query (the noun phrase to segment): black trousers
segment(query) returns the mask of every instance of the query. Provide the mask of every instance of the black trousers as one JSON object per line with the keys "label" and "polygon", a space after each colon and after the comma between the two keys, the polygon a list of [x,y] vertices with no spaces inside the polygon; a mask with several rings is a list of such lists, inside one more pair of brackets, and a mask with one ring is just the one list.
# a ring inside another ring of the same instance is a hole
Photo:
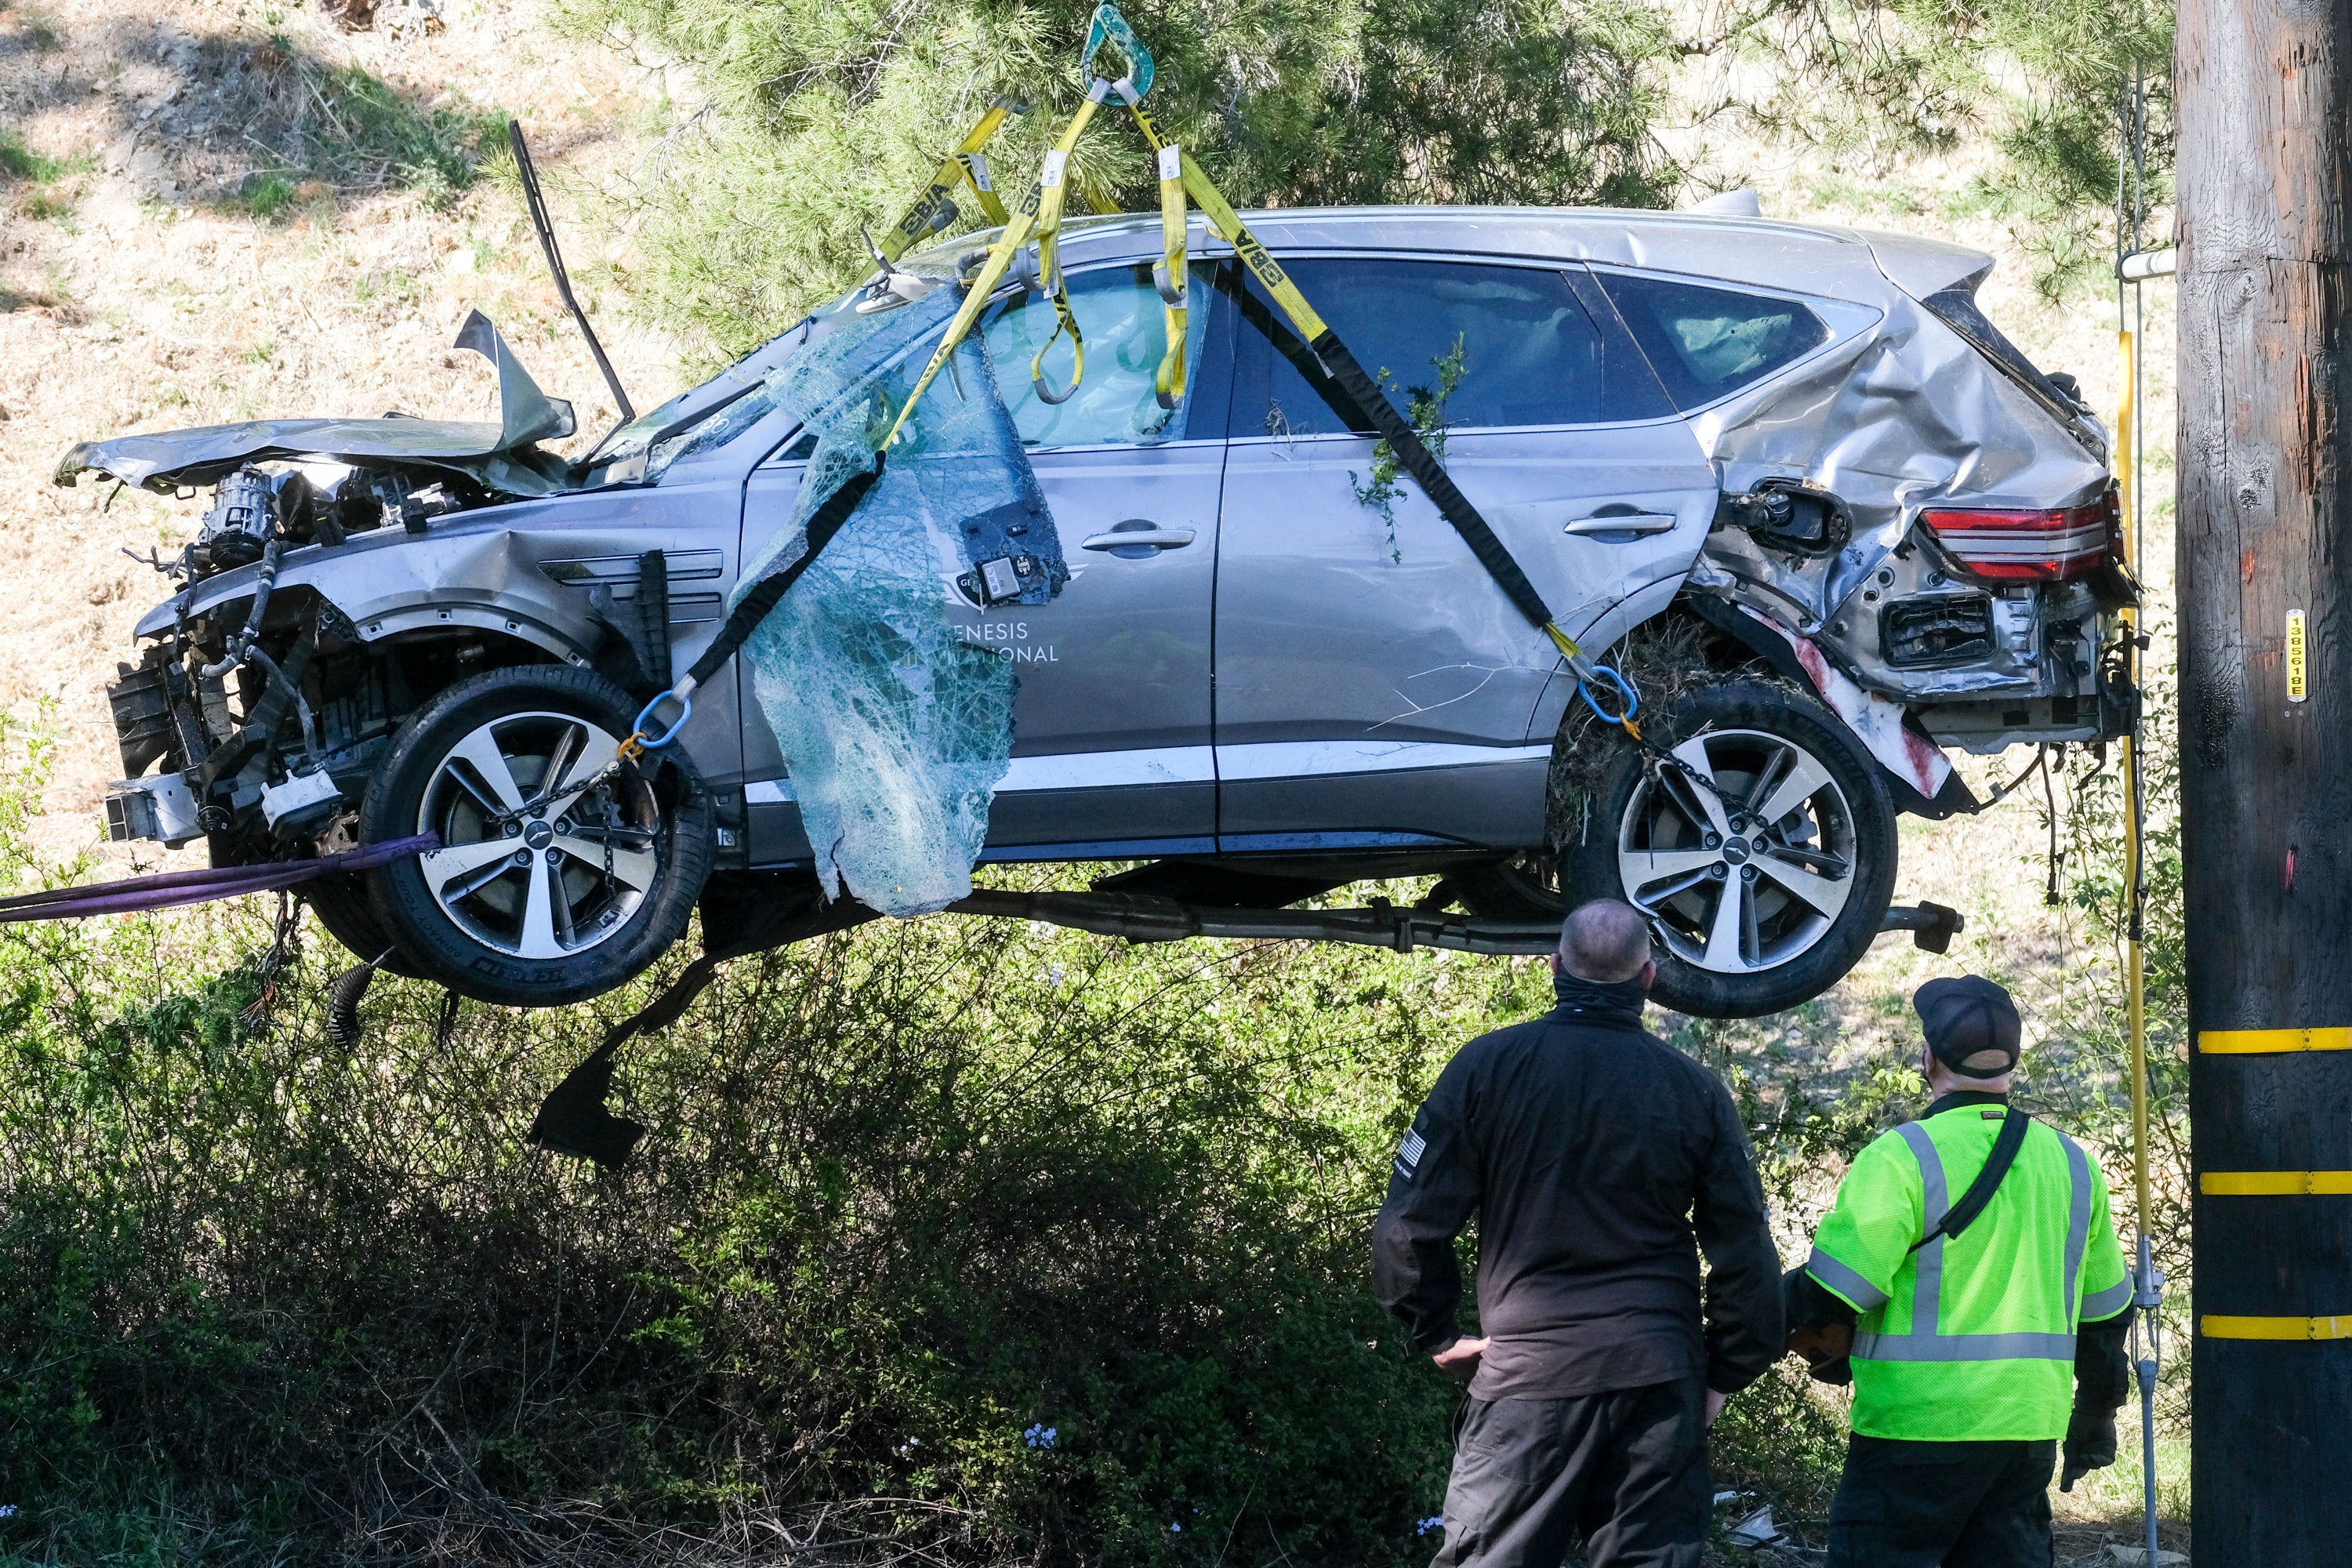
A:
{"label": "black trousers", "polygon": [[1693,1377],[1641,1388],[1557,1400],[1470,1400],[1444,1503],[1444,1541],[1431,1568],[1559,1568],[1580,1530],[1591,1568],[1699,1568],[1712,1509],[1705,1439],[1703,1381]]}
{"label": "black trousers", "polygon": [[1853,1435],[1831,1511],[1826,1568],[2050,1568],[2054,1557],[2048,1492],[2057,1449],[2056,1440],[1935,1442],[1894,1440]]}

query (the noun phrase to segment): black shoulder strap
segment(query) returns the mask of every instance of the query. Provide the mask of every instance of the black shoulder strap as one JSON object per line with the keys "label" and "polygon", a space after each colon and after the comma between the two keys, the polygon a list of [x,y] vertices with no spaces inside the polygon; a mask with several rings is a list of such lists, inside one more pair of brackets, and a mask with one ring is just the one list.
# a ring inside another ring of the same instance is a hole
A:
{"label": "black shoulder strap", "polygon": [[1990,1203],[2018,1156],[2032,1123],[2032,1118],[2022,1110],[2010,1109],[1986,1161],[1971,1184],[1910,1250],[1915,1252],[1940,1236],[1958,1237]]}

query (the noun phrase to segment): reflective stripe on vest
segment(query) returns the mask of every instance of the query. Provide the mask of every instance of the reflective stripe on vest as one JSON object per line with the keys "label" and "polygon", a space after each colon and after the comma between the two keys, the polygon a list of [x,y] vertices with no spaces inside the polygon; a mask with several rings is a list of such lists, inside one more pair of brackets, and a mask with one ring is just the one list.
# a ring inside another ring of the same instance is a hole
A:
{"label": "reflective stripe on vest", "polygon": [[1867,1310],[1885,1305],[1890,1299],[1888,1295],[1845,1264],[1816,1247],[1809,1256],[1805,1268],[1815,1279],[1835,1290],[1859,1310]]}
{"label": "reflective stripe on vest", "polygon": [[[2072,1361],[2075,1352],[2074,1333],[2019,1332],[1983,1334],[1946,1334],[1938,1332],[1944,1253],[1948,1237],[1939,1235],[1913,1255],[1912,1331],[1905,1334],[1856,1334],[1851,1353],[1854,1358],[1890,1362],[1963,1362],[2030,1359]],[[2067,1154],[2070,1180],[2070,1215],[2064,1258],[2063,1300],[2070,1325],[2076,1321],[2076,1295],[2090,1228],[2092,1193],[2088,1158],[2076,1142],[2053,1129]],[[1939,1153],[1923,1123],[1909,1121],[1895,1130],[1913,1152],[1922,1174],[1923,1229],[1932,1229],[1949,1209],[1948,1185]],[[1816,1248],[1807,1267],[1828,1282],[1861,1285],[1865,1307],[1882,1304],[1888,1299],[1850,1269]],[[2101,1303],[2115,1291],[2102,1292]]]}
{"label": "reflective stripe on vest", "polygon": [[2083,1321],[2101,1321],[2125,1309],[2132,1300],[2135,1282],[2127,1275],[2125,1279],[2105,1290],[2094,1293],[2085,1300],[2079,1316]]}

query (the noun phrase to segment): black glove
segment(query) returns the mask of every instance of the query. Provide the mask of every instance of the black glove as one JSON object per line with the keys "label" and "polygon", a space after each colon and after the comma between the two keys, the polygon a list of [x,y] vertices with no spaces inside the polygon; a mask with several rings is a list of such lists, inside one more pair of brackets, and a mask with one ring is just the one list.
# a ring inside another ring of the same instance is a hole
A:
{"label": "black glove", "polygon": [[2077,1408],[2073,1412],[2063,1447],[2063,1464],[2060,1487],[2061,1492],[2070,1492],[2075,1481],[2092,1470],[2113,1465],[2116,1460],[2117,1436],[2114,1411]]}
{"label": "black glove", "polygon": [[1784,1315],[1788,1331],[1783,1353],[1802,1356],[1813,1380],[1839,1387],[1852,1383],[1850,1354],[1858,1317],[1853,1309],[1813,1280],[1801,1267],[1788,1271],[1782,1279]]}

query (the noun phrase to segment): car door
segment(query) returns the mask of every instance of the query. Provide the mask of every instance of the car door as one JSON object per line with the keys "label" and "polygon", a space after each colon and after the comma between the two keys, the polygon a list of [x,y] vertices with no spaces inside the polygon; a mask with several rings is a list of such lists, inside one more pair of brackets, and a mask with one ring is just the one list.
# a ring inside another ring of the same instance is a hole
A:
{"label": "car door", "polygon": [[[1049,605],[986,606],[965,583],[942,582],[948,611],[965,637],[1014,665],[1018,681],[1012,763],[992,805],[987,859],[1095,858],[1206,851],[1213,847],[1215,806],[1209,654],[1229,357],[1207,331],[1209,310],[1190,312],[1188,388],[1173,410],[1159,405],[1154,379],[1166,346],[1164,313],[1147,263],[1114,264],[1069,274],[1069,300],[1086,341],[1085,376],[1064,402],[1047,402],[1031,379],[1032,356],[1044,348],[1048,383],[1058,390],[1072,374],[1068,338],[1055,342],[1052,304],[1034,290],[994,305],[981,325],[998,382],[1043,489],[1072,576]],[[805,858],[783,759],[756,702],[744,703],[746,763],[769,781],[750,790],[756,824],[770,806],[771,830],[755,834],[755,854],[766,864]],[[745,559],[788,517],[801,476],[788,455],[757,471],[747,491]],[[1192,298],[1204,307],[1213,290],[1202,282]]]}
{"label": "car door", "polygon": [[[1215,621],[1221,847],[1228,852],[1460,842],[1517,847],[1539,844],[1549,732],[1530,733],[1547,684],[1562,666],[1553,647],[1517,611],[1418,487],[1383,463],[1363,419],[1260,294],[1250,293],[1238,313]],[[1285,256],[1284,268],[1400,407],[1428,427],[1442,421],[1441,459],[1572,635],[1580,635],[1643,589],[1680,578],[1710,527],[1717,492],[1712,470],[1640,352],[1583,268],[1573,264],[1393,255]]]}

